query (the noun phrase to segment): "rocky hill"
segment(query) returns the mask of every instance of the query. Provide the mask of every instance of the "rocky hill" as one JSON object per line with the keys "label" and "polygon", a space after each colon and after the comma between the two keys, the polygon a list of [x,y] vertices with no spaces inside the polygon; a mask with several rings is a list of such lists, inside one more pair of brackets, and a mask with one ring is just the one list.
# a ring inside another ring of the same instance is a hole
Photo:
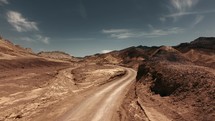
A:
{"label": "rocky hill", "polygon": [[189,43],[183,43],[177,46],[175,46],[175,48],[183,52],[183,53],[189,51],[190,49],[194,49],[199,50],[215,53],[214,51],[210,51],[213,50],[215,50],[215,37],[200,37],[198,38],[193,41]]}
{"label": "rocky hill", "polygon": [[213,37],[208,37],[210,38],[205,37],[201,37],[195,40],[190,43],[183,43],[179,45],[174,47],[174,48],[178,50],[187,58],[194,63],[198,65],[210,67],[215,68],[215,38]]}
{"label": "rocky hill", "polygon": [[14,45],[13,43],[8,40],[6,40],[2,38],[0,40],[0,58],[3,59],[10,59],[16,57],[32,56],[35,56],[31,49],[29,48],[24,48],[18,45]]}
{"label": "rocky hill", "polygon": [[140,64],[145,60],[153,59],[152,58],[152,57],[159,56],[164,56],[162,57],[157,57],[160,59],[167,56],[169,57],[165,59],[171,59],[172,61],[180,59],[182,62],[182,60],[187,62],[189,61],[198,65],[204,66],[211,67],[215,68],[215,50],[215,38],[211,37],[207,38],[208,37],[201,37],[189,43],[183,43],[177,46],[169,47],[165,46],[157,47],[150,47],[142,46],[132,47],[117,51],[113,51],[109,53],[103,54],[97,54],[92,56],[88,56],[84,58],[86,59],[84,60],[97,63],[102,63],[119,64],[124,66],[137,68],[139,64]]}
{"label": "rocky hill", "polygon": [[67,65],[63,62],[56,62],[56,60],[52,60],[44,58],[41,57],[36,55],[30,48],[24,48],[18,45],[13,44],[13,43],[8,40],[4,39],[1,36],[0,38],[0,71],[2,71],[14,69],[34,68],[35,67],[44,67],[55,66],[56,64],[61,65]]}
{"label": "rocky hill", "polygon": [[[35,54],[29,49],[23,48],[10,42],[10,41],[0,38],[0,59],[1,83],[6,85],[0,87],[1,88],[7,91],[1,93],[7,96],[9,92],[14,93],[18,91],[30,90],[36,87],[40,89],[43,87],[50,87],[53,95],[61,94],[62,90],[72,89],[71,85],[78,88],[92,85],[91,80],[102,84],[113,77],[111,74],[117,67],[122,66],[133,68],[137,70],[136,82],[128,92],[118,112],[121,121],[139,121],[152,119],[182,121],[210,121],[214,120],[215,90],[215,38],[201,37],[189,43],[183,43],[179,45],[171,47],[170,46],[152,47],[140,46],[127,48],[122,50],[114,51],[104,54],[97,54],[90,56],[88,56],[81,60],[71,56],[66,53],[57,51],[49,52],[42,52]],[[18,107],[15,118],[22,118],[21,116],[27,117],[29,116],[24,110],[23,114],[18,114],[22,107]],[[119,75],[126,74],[125,70],[116,69],[121,73],[114,74],[114,78]],[[14,115],[8,114],[6,110],[2,119],[9,117],[14,119]],[[52,81],[46,82],[45,80],[54,78],[59,75],[58,79],[52,83]],[[4,108],[14,113],[14,110],[6,107]],[[76,69],[69,68],[68,70],[59,71],[65,68],[72,67]],[[14,87],[9,86],[8,82],[16,86]],[[30,112],[35,109],[30,105]],[[58,95],[57,98],[51,101],[59,100]],[[63,74],[65,78],[62,77],[58,74]],[[46,103],[51,102],[47,98]],[[7,102],[4,97],[3,103]],[[60,88],[59,85],[65,85]],[[70,78],[74,79],[73,83]],[[106,63],[109,67],[105,67]]]}
{"label": "rocky hill", "polygon": [[61,60],[74,61],[78,61],[78,59],[64,52],[59,51],[55,51],[47,52],[41,51],[43,52],[40,52],[37,54],[38,56],[47,58]]}
{"label": "rocky hill", "polygon": [[[167,119],[177,121],[185,121],[189,120],[198,121],[210,121],[214,119],[215,89],[214,90],[215,84],[215,50],[214,46],[215,38],[204,38],[202,37],[195,40],[190,43],[181,44],[177,46],[173,47],[168,47],[164,46],[154,49],[145,51],[150,52],[140,65],[138,69],[137,82],[129,92],[125,99],[121,109],[126,115],[123,120],[129,121],[130,120],[141,120],[147,118],[145,114],[151,115],[150,113],[154,112],[159,119],[165,118],[163,117],[158,117],[165,115]],[[135,116],[139,115],[140,117]]]}
{"label": "rocky hill", "polygon": [[115,51],[109,52],[111,53],[101,54],[96,54],[92,56],[88,56],[84,58],[85,61],[97,63],[101,63],[116,64],[128,67],[136,68],[137,69],[139,65],[139,64],[143,62],[143,60],[150,58],[148,57],[159,47],[153,47],[140,46],[136,47],[131,47],[121,50]]}
{"label": "rocky hill", "polygon": [[[54,52],[44,52],[37,54],[32,54],[25,49],[14,45],[8,41],[1,40],[0,46],[1,50],[0,51],[3,56],[0,59],[0,117],[0,121],[13,121],[17,120],[22,121],[50,121],[57,120],[60,116],[65,114],[68,110],[73,109],[78,106],[77,102],[81,102],[87,100],[86,98],[96,94],[105,96],[111,93],[112,88],[113,87],[117,88],[116,86],[124,82],[121,80],[119,84],[115,79],[119,79],[126,74],[126,69],[118,66],[112,65],[103,65],[93,64],[81,62],[74,62],[74,59],[70,55],[63,52],[56,51]],[[109,82],[114,84],[109,88],[104,89],[108,94],[101,90],[102,94],[97,91],[105,87],[109,87]],[[107,60],[111,60],[111,55],[110,57],[106,56]],[[101,101],[96,98],[95,100]],[[90,96],[86,96],[87,93]],[[95,102],[94,100],[89,102]],[[94,104],[97,106],[97,103]],[[82,107],[85,108],[86,106]],[[117,85],[115,83],[116,81]]]}

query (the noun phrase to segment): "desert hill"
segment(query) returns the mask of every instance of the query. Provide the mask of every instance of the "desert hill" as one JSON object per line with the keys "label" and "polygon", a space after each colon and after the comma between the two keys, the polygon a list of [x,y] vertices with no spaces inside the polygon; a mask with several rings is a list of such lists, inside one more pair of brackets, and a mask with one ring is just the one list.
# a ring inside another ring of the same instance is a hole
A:
{"label": "desert hill", "polygon": [[[189,43],[183,43],[172,47],[168,46],[154,47],[148,47],[142,46],[132,47],[117,51],[113,51],[109,53],[103,54],[97,54],[93,56],[89,56],[85,59],[90,59],[92,63],[95,60],[100,63],[106,62],[104,63],[116,64],[137,69],[138,71],[137,77],[137,81],[133,88],[129,92],[122,106],[121,114],[126,116],[121,118],[126,121],[144,119],[144,116],[138,118],[134,116],[142,112],[141,116],[145,114],[145,110],[142,109],[151,110],[157,110],[153,113],[164,113],[171,119],[180,121],[189,119],[190,120],[204,120],[208,121],[213,120],[214,113],[213,108],[215,103],[213,97],[214,97],[215,77],[215,38],[211,37],[201,37]],[[150,105],[149,108],[145,107],[141,107],[144,105]],[[131,112],[127,110],[134,110]],[[112,60],[118,60],[116,61],[110,61]],[[136,102],[136,105],[133,103]]]}
{"label": "desert hill", "polygon": [[37,55],[40,57],[43,57],[53,59],[61,60],[74,61],[78,61],[78,59],[64,52],[59,51],[55,51],[47,52],[41,51],[43,52],[39,52]]}
{"label": "desert hill", "polygon": [[[157,117],[159,119],[167,119],[177,121],[184,121],[188,120],[199,121],[211,121],[214,119],[215,89],[215,38],[201,37],[189,43],[185,43],[175,46],[148,47],[144,46],[130,47],[122,50],[114,51],[104,54],[96,54],[91,56],[87,56],[82,59],[78,59],[66,53],[58,51],[48,52],[42,52],[35,54],[29,49],[23,48],[10,42],[2,38],[0,40],[0,72],[1,70],[0,80],[1,84],[0,89],[5,91],[0,92],[3,97],[0,103],[4,104],[3,109],[6,109],[0,115],[0,119],[20,119],[25,120],[33,117],[37,117],[38,112],[49,111],[53,111],[53,104],[59,101],[59,96],[63,99],[69,95],[74,95],[75,92],[80,91],[109,82],[114,78],[117,78],[127,73],[120,66],[129,67],[137,70],[136,81],[128,92],[118,112],[120,119],[124,121],[141,121],[148,118],[147,116]],[[14,100],[14,104],[20,105],[15,107],[8,102],[8,100]],[[20,96],[23,102],[18,104]],[[28,100],[28,105],[25,107],[25,100]],[[21,111],[21,114],[19,109],[26,109]],[[26,97],[27,93],[30,98]]]}
{"label": "desert hill", "polygon": [[[0,58],[0,89],[0,120],[15,121],[13,120],[28,121],[35,120],[39,121],[44,120],[49,121],[56,120],[59,116],[63,114],[73,106],[77,101],[80,102],[86,98],[86,93],[94,91],[96,94],[101,85],[105,86],[111,82],[116,79],[120,79],[127,71],[123,68],[118,66],[112,65],[106,65],[103,63],[98,64],[85,62],[79,58],[78,59],[67,54],[63,52],[56,51],[50,52],[41,52],[38,54],[34,54],[33,52],[29,52],[28,49],[23,48],[1,38],[0,45],[0,51],[1,55]],[[111,60],[112,56],[106,56],[106,60]]]}
{"label": "desert hill", "polygon": [[154,60],[155,62],[155,60],[159,62],[162,61],[177,62],[184,63],[188,63],[189,60],[185,57],[183,55],[180,51],[177,50],[172,47],[168,46],[162,46],[159,48],[152,54],[151,55],[149,60]]}
{"label": "desert hill", "polygon": [[184,56],[194,63],[198,65],[210,67],[215,68],[215,38],[213,37],[201,37],[189,43],[183,43],[179,45],[174,47],[175,48],[181,52],[182,52]]}
{"label": "desert hill", "polygon": [[[202,37],[195,40],[190,43],[182,44],[172,47],[168,47],[164,46],[153,49],[146,59],[140,65],[138,69],[137,78],[137,82],[129,92],[126,98],[122,107],[122,110],[126,112],[125,120],[129,120],[133,119],[138,120],[146,118],[145,115],[148,111],[152,111],[160,115],[166,115],[169,119],[179,121],[193,120],[194,121],[210,121],[214,119],[214,108],[215,100],[214,102],[215,82],[215,50],[214,46],[215,38],[205,38]],[[143,116],[139,118],[134,116],[138,114]],[[134,110],[131,112],[125,109]],[[132,103],[136,101],[136,105]]]}
{"label": "desert hill", "polygon": [[24,48],[18,45],[14,45],[13,43],[8,40],[3,39],[2,37],[0,40],[0,58],[3,59],[3,58],[6,59],[10,59],[14,57],[19,57],[32,56],[33,58],[34,54],[30,48]]}
{"label": "desert hill", "polygon": [[58,65],[64,65],[67,63],[65,62],[60,62],[56,60],[51,60],[48,58],[41,57],[36,55],[30,48],[24,48],[18,45],[14,45],[13,43],[8,40],[4,39],[1,36],[0,43],[0,70],[6,70],[17,69],[32,68],[36,67],[37,68],[42,67],[46,67]]}
{"label": "desert hill", "polygon": [[189,51],[190,49],[194,49],[204,51],[206,51],[210,53],[212,52],[213,53],[215,52],[210,50],[215,50],[215,37],[200,37],[198,38],[193,41],[189,43],[183,43],[177,46],[174,47],[184,53],[185,52]]}
{"label": "desert hill", "polygon": [[154,52],[157,47],[149,47],[143,46],[139,46],[137,47],[131,47],[121,50],[113,51],[109,53],[101,54],[96,54],[91,56],[87,56],[83,59],[86,61],[88,61],[96,63],[104,63],[115,64],[122,65],[128,67],[138,68],[138,65],[144,60],[147,58],[149,58],[150,54]]}
{"label": "desert hill", "polygon": [[113,64],[119,64],[130,67],[136,67],[144,61],[142,60],[147,60],[152,59],[152,57],[158,56],[162,56],[163,54],[163,60],[165,56],[167,60],[168,59],[171,59],[177,61],[182,60],[187,62],[189,61],[196,64],[203,66],[211,67],[215,68],[215,56],[214,58],[215,52],[215,47],[214,49],[215,43],[215,38],[211,37],[207,38],[208,37],[201,37],[189,43],[183,43],[179,45],[171,47],[162,46],[160,47],[148,47],[144,46],[130,47],[122,50],[114,51],[104,54],[98,54],[91,56],[89,56],[85,57],[85,60],[90,60],[91,62],[100,63],[104,63],[102,62]]}

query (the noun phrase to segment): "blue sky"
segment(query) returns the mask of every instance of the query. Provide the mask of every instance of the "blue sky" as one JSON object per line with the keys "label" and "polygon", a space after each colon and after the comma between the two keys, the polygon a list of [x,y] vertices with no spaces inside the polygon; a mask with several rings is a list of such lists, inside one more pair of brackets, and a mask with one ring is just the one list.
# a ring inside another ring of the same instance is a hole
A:
{"label": "blue sky", "polygon": [[117,50],[132,46],[145,45],[143,46],[176,45],[183,42],[189,42],[201,36],[214,36],[215,32],[215,7],[214,9],[215,1],[213,0],[0,0],[0,34],[5,38],[24,47],[30,47],[36,52],[57,50],[64,51],[75,56],[83,56],[98,53],[107,52],[110,50]]}

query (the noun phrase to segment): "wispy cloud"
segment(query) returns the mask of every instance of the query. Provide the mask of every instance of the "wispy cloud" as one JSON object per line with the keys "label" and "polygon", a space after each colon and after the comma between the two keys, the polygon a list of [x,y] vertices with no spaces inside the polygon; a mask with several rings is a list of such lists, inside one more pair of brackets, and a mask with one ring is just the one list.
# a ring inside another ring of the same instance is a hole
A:
{"label": "wispy cloud", "polygon": [[114,50],[102,50],[101,53],[108,53]]}
{"label": "wispy cloud", "polygon": [[2,5],[9,4],[9,1],[7,0],[0,0],[0,7]]}
{"label": "wispy cloud", "polygon": [[175,13],[164,16],[165,17],[167,18],[172,17],[177,17],[189,15],[195,15],[204,14],[215,13],[215,10],[208,10],[206,11],[192,11],[194,12],[190,11],[192,12],[187,12]]}
{"label": "wispy cloud", "polygon": [[124,29],[113,29],[102,31],[104,34],[108,34],[110,37],[118,39],[122,39],[135,38],[142,38],[140,37],[150,38],[164,36],[175,34],[176,34],[180,33],[184,31],[184,29],[177,27],[170,28],[164,29],[155,29],[153,26],[149,25],[149,31],[140,30]]}
{"label": "wispy cloud", "polygon": [[30,21],[24,17],[23,16],[21,13],[14,11],[8,11],[7,14],[7,19],[10,24],[19,32],[23,32],[34,31],[36,30],[37,31],[39,30],[37,26],[37,23],[32,21]]}
{"label": "wispy cloud", "polygon": [[50,38],[48,37],[37,34],[34,34],[36,35],[32,35],[31,37],[21,37],[20,40],[21,40],[32,43],[32,42],[36,43],[34,42],[42,42],[42,43],[47,45],[50,44]]}
{"label": "wispy cloud", "polygon": [[[195,16],[195,20],[191,22],[193,23],[191,26],[191,28],[193,28],[201,22],[205,17],[204,18],[205,14],[208,14],[215,13],[215,10],[207,10],[205,11],[197,11],[185,12],[170,14],[163,17],[162,18],[166,20],[168,18],[174,18],[176,20],[180,17],[192,15]],[[163,22],[162,19],[161,21]]]}
{"label": "wispy cloud", "polygon": [[133,37],[134,35],[132,31],[133,30],[125,29],[104,29],[101,31],[105,34],[111,35],[110,36],[110,37],[120,39],[125,39]]}
{"label": "wispy cloud", "polygon": [[166,7],[169,9],[169,14],[164,15],[159,18],[160,21],[162,22],[166,22],[167,20],[171,20],[171,19],[175,22],[176,22],[181,19],[180,18],[192,15],[195,19],[190,21],[192,24],[191,23],[190,27],[193,28],[197,25],[205,18],[205,14],[208,14],[215,13],[215,9],[209,10],[200,10],[194,11],[195,6],[199,3],[200,0],[169,0],[169,6]]}
{"label": "wispy cloud", "polygon": [[41,35],[36,35],[36,39],[40,41],[45,44],[49,44],[50,42],[50,38],[49,37],[45,37]]}
{"label": "wispy cloud", "polygon": [[21,37],[20,40],[23,40],[29,42],[38,42],[38,41],[43,43],[46,44],[50,44],[50,38],[42,35],[43,34],[38,34],[40,33],[39,28],[37,25],[37,23],[33,21],[31,21],[24,17],[21,13],[14,11],[8,11],[7,14],[7,19],[10,24],[14,27],[17,32],[34,32],[34,34],[30,37]]}
{"label": "wispy cloud", "polygon": [[103,29],[102,32],[104,33],[108,33],[106,34],[111,33],[118,33],[129,32],[131,30],[125,29]]}
{"label": "wispy cloud", "polygon": [[122,39],[132,38],[136,35],[135,34],[131,32],[127,32],[125,33],[111,34],[112,39],[113,38]]}
{"label": "wispy cloud", "polygon": [[204,18],[204,16],[203,15],[199,15],[197,16],[196,16],[195,20],[191,26],[192,28],[199,24]]}
{"label": "wispy cloud", "polygon": [[170,0],[170,2],[174,8],[176,12],[177,11],[178,13],[182,13],[187,11],[191,8],[198,3],[199,0]]}
{"label": "wispy cloud", "polygon": [[21,37],[20,40],[23,40],[27,42],[35,42],[35,40],[29,37]]}
{"label": "wispy cloud", "polygon": [[162,29],[154,29],[148,32],[142,32],[142,36],[149,38],[157,37],[170,35],[175,34],[181,33],[185,30],[184,29],[177,27],[172,27],[174,28]]}
{"label": "wispy cloud", "polygon": [[175,21],[179,20],[182,16],[196,14],[200,13],[198,12],[190,12],[197,3],[198,5],[199,0],[169,0],[169,4],[170,3],[168,7],[166,8],[168,8],[170,13],[167,15],[165,15],[159,18],[161,20],[159,21],[165,22],[166,20],[166,18],[173,18],[174,22]]}

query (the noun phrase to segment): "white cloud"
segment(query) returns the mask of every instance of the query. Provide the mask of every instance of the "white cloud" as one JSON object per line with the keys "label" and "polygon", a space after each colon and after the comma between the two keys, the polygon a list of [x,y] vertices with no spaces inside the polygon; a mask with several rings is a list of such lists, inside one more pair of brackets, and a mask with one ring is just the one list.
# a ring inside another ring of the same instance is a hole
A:
{"label": "white cloud", "polygon": [[35,40],[29,37],[21,37],[20,40],[23,40],[29,42],[34,42]]}
{"label": "white cloud", "polygon": [[[196,11],[193,11],[193,8],[198,4],[200,0],[169,0],[170,5],[166,7],[169,9],[169,14],[161,16],[159,19],[161,22],[165,22],[169,19],[166,18],[171,18],[175,21],[177,21],[182,17],[190,15],[194,15],[196,16],[196,20],[195,20],[193,25],[191,26],[195,26],[196,25],[204,19],[204,17],[202,17],[203,14],[215,13],[215,10]],[[201,18],[200,16],[201,15]]]}
{"label": "white cloud", "polygon": [[37,34],[35,35],[34,35],[30,37],[21,37],[20,40],[23,40],[27,42],[32,42],[30,43],[35,42],[33,43],[37,42],[41,42],[48,45],[49,43],[50,45],[50,38],[48,37]]}
{"label": "white cloud", "polygon": [[114,50],[102,50],[101,53],[108,53]]}
{"label": "white cloud", "polygon": [[36,39],[44,43],[45,44],[49,44],[50,42],[50,38],[49,37],[45,37],[41,35],[36,35]]}
{"label": "white cloud", "polygon": [[194,27],[201,22],[204,18],[204,16],[203,15],[200,15],[196,16],[196,17],[191,27],[193,28]]}
{"label": "white cloud", "polygon": [[122,39],[135,38],[145,37],[148,38],[164,36],[175,34],[176,34],[180,33],[184,31],[184,29],[177,27],[170,28],[164,29],[156,29],[151,25],[149,25],[149,31],[140,30],[136,30],[122,29],[114,29],[106,30],[105,33],[103,29],[103,33],[105,34],[108,34],[110,37],[118,39]]}
{"label": "white cloud", "polygon": [[0,5],[9,4],[9,1],[7,0],[0,0]]}
{"label": "white cloud", "polygon": [[21,13],[14,11],[8,11],[7,14],[7,19],[10,24],[19,32],[24,32],[33,31],[37,31],[39,30],[37,26],[37,23],[32,21],[27,20],[25,17],[23,17]]}
{"label": "white cloud", "polygon": [[163,16],[159,18],[161,20],[159,21],[165,22],[166,20],[166,18],[173,18],[174,21],[176,21],[183,16],[186,15],[197,14],[194,12],[190,12],[190,10],[200,1],[198,0],[169,0],[170,2],[170,6],[168,6],[168,8],[170,12],[168,15]]}
{"label": "white cloud", "polygon": [[111,36],[109,37],[120,39],[125,39],[133,37],[134,35],[131,30],[125,29],[104,29],[101,31],[105,34],[109,34]]}
{"label": "white cloud", "polygon": [[21,13],[14,11],[8,11],[7,14],[7,19],[10,24],[19,32],[30,32],[32,31],[36,33],[34,34],[30,37],[21,37],[20,40],[23,40],[29,42],[38,42],[38,41],[43,43],[45,44],[49,44],[50,42],[50,38],[42,35],[41,34],[37,34],[39,33],[39,29],[36,22],[32,21],[30,21],[24,17],[23,16]]}
{"label": "white cloud", "polygon": [[116,33],[129,32],[129,30],[127,29],[103,29],[102,32],[104,33],[108,33],[106,34],[111,33]]}
{"label": "white cloud", "polygon": [[123,33],[111,34],[111,37],[114,38],[121,39],[125,39],[129,38],[134,37],[135,34],[134,34],[130,32],[127,32]]}
{"label": "white cloud", "polygon": [[187,12],[175,13],[168,15],[164,16],[165,18],[176,17],[184,16],[189,15],[197,15],[202,14],[215,13],[215,10],[209,10],[205,11],[199,11]]}
{"label": "white cloud", "polygon": [[184,29],[177,27],[172,27],[174,28],[162,29],[154,29],[148,32],[142,32],[141,36],[143,36],[149,38],[157,37],[170,35],[175,34],[176,34],[180,33],[184,31]]}
{"label": "white cloud", "polygon": [[174,8],[175,8],[178,13],[185,12],[191,8],[198,3],[199,0],[170,0],[170,2]]}

